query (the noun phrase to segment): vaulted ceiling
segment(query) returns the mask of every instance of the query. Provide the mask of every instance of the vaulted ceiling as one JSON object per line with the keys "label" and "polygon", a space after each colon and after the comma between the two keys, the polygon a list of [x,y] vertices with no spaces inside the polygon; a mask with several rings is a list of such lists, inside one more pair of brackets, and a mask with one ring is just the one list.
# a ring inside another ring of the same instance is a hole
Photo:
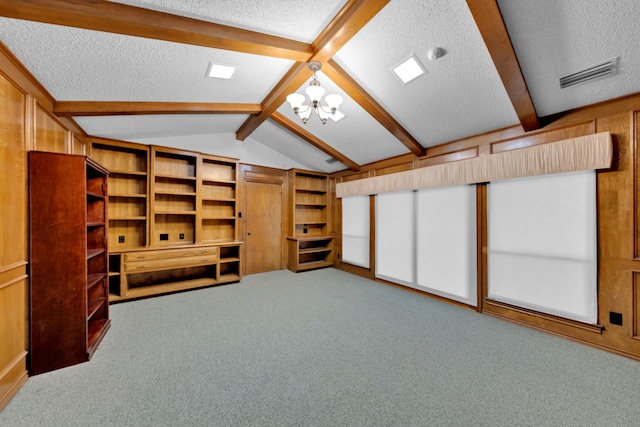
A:
{"label": "vaulted ceiling", "polygon": [[[0,0],[0,39],[56,99],[54,110],[59,115],[73,118],[88,135],[180,147],[236,157],[245,162],[280,167],[300,167],[327,172],[359,168],[364,164],[409,153],[420,157],[435,145],[518,124],[526,131],[538,129],[546,116],[639,91],[640,52],[635,48],[640,37],[640,11],[635,0],[329,0],[318,1],[176,0]],[[304,93],[312,74],[306,64],[313,59],[323,64],[317,78],[328,93],[338,93],[346,99],[339,110],[347,117],[323,125],[315,115],[304,126],[284,100],[290,92]],[[615,58],[616,74],[561,90],[557,78]],[[414,53],[428,73],[405,85],[389,70]],[[238,67],[230,81],[204,77],[210,61]],[[427,52],[436,46],[446,50],[446,55],[429,61]]]}

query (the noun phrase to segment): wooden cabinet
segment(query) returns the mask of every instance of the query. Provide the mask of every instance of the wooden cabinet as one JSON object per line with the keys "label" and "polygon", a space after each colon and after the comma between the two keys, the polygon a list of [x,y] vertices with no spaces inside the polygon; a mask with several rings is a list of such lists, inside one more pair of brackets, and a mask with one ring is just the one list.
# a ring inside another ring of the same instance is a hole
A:
{"label": "wooden cabinet", "polygon": [[332,265],[333,259],[332,243],[333,239],[329,234],[330,212],[328,204],[328,175],[320,173],[293,169],[288,172],[291,191],[292,209],[290,210],[291,224],[289,228],[291,235],[287,237],[288,245],[288,269],[296,272],[316,268],[326,267]]}
{"label": "wooden cabinet", "polygon": [[[109,265],[109,301],[117,301],[236,281],[240,280],[240,243],[237,239],[236,206],[237,160],[184,150],[93,138],[90,145],[90,154],[113,170],[109,178],[111,192],[109,197],[110,225],[109,239],[113,242]],[[145,257],[136,260],[132,257]]]}
{"label": "wooden cabinet", "polygon": [[108,273],[107,170],[92,160],[82,156],[33,151],[29,153],[30,206],[30,262],[31,278],[30,319],[31,331],[30,362],[32,374],[38,374],[89,360],[97,348],[109,327],[107,272]]}
{"label": "wooden cabinet", "polygon": [[240,280],[240,274],[239,243],[231,243],[224,245],[201,245],[179,246],[141,250],[133,250],[112,256],[112,270],[117,273],[119,279],[117,289],[112,288],[110,297],[112,301],[142,297],[232,282]]}

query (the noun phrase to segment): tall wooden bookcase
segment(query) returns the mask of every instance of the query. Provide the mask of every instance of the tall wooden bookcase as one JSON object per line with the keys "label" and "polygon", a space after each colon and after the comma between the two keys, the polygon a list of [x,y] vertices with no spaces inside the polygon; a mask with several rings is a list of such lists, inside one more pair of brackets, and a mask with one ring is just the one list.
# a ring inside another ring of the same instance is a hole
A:
{"label": "tall wooden bookcase", "polygon": [[97,163],[84,156],[32,151],[29,155],[30,227],[30,370],[33,375],[61,368],[89,360],[97,348],[110,325],[108,305],[107,186],[108,171]]}
{"label": "tall wooden bookcase", "polygon": [[90,138],[90,155],[112,169],[110,188],[118,187],[109,199],[110,212],[117,212],[110,222],[111,230],[109,238],[113,241],[109,277],[110,301],[124,300],[236,281],[240,281],[240,245],[236,223],[236,186],[238,173],[237,160],[178,149],[94,138]]}
{"label": "tall wooden bookcase", "polygon": [[290,213],[291,223],[289,229],[290,234],[287,238],[288,244],[288,269],[295,272],[331,266],[333,262],[333,238],[329,233],[330,216],[328,182],[328,175],[320,173],[293,169],[288,172],[291,191],[291,208]]}

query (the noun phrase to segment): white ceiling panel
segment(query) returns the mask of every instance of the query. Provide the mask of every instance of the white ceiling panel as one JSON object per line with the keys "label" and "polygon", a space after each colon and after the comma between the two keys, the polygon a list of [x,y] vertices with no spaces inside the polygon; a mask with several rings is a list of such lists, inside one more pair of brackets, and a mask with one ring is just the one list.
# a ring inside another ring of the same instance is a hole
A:
{"label": "white ceiling panel", "polygon": [[330,156],[287,131],[271,121],[266,121],[251,135],[254,140],[271,149],[300,163],[307,169],[325,172],[333,172],[345,169],[347,168],[339,162],[328,163],[326,160],[330,159]]}
{"label": "white ceiling panel", "polygon": [[[389,3],[377,16],[333,57],[348,72],[424,146],[430,146],[495,129],[513,125],[519,122],[489,54],[464,0],[425,1],[421,0],[398,0]],[[428,73],[404,86],[389,70],[413,53],[416,54],[426,68]],[[441,47],[447,51],[446,55],[434,61],[427,60],[427,51],[433,47]]]}
{"label": "white ceiling panel", "polygon": [[[640,39],[640,5],[637,0],[604,1],[600,0],[549,0],[532,2],[527,0],[500,0],[499,5],[537,112],[540,117],[640,91],[640,53],[638,46]],[[559,88],[559,77],[576,72],[619,56],[618,74],[604,79],[563,89]]]}
{"label": "white ceiling panel", "polygon": [[311,43],[345,4],[346,0],[305,0],[304,2],[287,0],[264,0],[260,1],[252,0],[188,0],[184,1],[166,0],[111,0],[115,2],[159,11],[241,28],[287,38],[303,42]]}
{"label": "white ceiling panel", "polygon": [[193,115],[182,114],[178,115],[138,115],[118,116],[74,117],[74,119],[89,135],[108,138],[135,141],[148,138],[167,137],[186,135],[219,134],[234,133],[246,119],[248,115],[238,115],[218,114],[214,115],[200,114]]}
{"label": "white ceiling panel", "polygon": [[[292,61],[176,43],[11,19],[0,18],[0,38],[57,100],[69,100],[195,102],[215,102],[260,103],[280,78],[293,65]],[[238,66],[232,80],[217,79],[204,77],[210,61]]]}

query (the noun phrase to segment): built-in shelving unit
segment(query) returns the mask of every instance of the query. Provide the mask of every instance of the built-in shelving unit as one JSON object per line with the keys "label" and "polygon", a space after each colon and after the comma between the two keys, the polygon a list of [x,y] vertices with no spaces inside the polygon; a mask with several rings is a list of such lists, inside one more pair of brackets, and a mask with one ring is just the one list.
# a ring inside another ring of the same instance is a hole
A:
{"label": "built-in shelving unit", "polygon": [[211,156],[202,155],[200,173],[201,180],[200,203],[201,208],[199,225],[200,241],[205,242],[220,242],[233,241],[237,239],[236,215],[236,186],[238,169],[237,161]]}
{"label": "built-in shelving unit", "polygon": [[198,154],[194,153],[152,146],[151,150],[152,168],[151,193],[151,244],[155,246],[167,246],[179,244],[195,244],[197,182],[196,168],[198,161]]}
{"label": "built-in shelving unit", "polygon": [[147,220],[149,207],[148,198],[148,149],[137,144],[116,141],[106,140],[102,142],[92,142],[90,157],[110,170],[109,181],[110,192],[108,201],[109,211],[109,241],[112,252],[135,247],[147,246],[148,224]]}
{"label": "built-in shelving unit", "polygon": [[109,271],[107,199],[108,195],[107,170],[97,163],[83,156],[31,151],[29,155],[30,201],[30,231],[31,301],[30,368],[33,375],[83,362],[90,359],[110,326],[108,303],[108,277]]}
{"label": "built-in shelving unit", "polygon": [[241,277],[240,260],[240,248],[241,242],[237,241],[236,206],[237,160],[190,151],[94,138],[90,145],[90,153],[117,171],[110,182],[118,188],[109,198],[109,208],[118,213],[110,222],[113,231],[109,235],[110,240],[118,242],[109,256],[109,300],[112,302],[224,283],[239,281]]}
{"label": "built-in shelving unit", "polygon": [[328,178],[326,174],[293,169],[288,172],[291,189],[291,198],[292,202],[290,236],[288,236],[288,268],[294,272],[330,266],[333,261],[332,238],[328,233],[328,226],[330,219],[328,203]]}

